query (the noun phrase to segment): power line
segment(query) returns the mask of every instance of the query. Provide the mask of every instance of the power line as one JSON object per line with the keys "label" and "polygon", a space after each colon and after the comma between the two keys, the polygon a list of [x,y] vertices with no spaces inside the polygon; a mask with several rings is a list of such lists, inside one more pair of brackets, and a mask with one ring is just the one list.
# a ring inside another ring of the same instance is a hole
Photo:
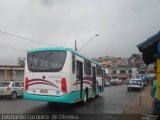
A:
{"label": "power line", "polygon": [[81,51],[79,52],[86,56],[91,57],[85,53]]}
{"label": "power line", "polygon": [[1,31],[0,29],[0,33],[1,33],[14,37],[28,41],[41,44],[45,45],[54,46],[56,46],[48,43],[46,43],[42,42],[30,39],[19,36],[12,34],[11,34],[7,32]]}
{"label": "power line", "polygon": [[0,44],[1,49],[2,48],[5,48],[17,50],[22,51],[26,51],[26,50],[19,48],[12,47],[4,45],[2,45]]}
{"label": "power line", "polygon": [[[25,40],[26,41],[28,41],[40,44],[52,46],[58,47],[56,46],[51,44],[38,41],[26,38],[16,35],[6,32],[5,32],[1,30],[0,29],[0,33],[10,36]],[[80,50],[83,49],[90,41],[91,43],[91,40],[95,37],[100,35],[98,34],[95,35],[91,38],[79,49],[77,50],[80,51],[85,55],[88,56],[83,52]],[[12,47],[4,45],[1,45],[0,43],[0,47],[12,49],[23,51],[27,51],[26,50],[19,48]]]}

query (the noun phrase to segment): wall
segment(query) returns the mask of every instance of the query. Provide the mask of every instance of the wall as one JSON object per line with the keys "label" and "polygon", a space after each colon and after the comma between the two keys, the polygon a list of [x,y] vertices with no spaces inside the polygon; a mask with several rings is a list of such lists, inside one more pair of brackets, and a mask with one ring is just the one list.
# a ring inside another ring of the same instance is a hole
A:
{"label": "wall", "polygon": [[[24,70],[14,70],[16,73],[16,80],[21,80],[23,83],[24,77]],[[4,70],[0,70],[0,82],[4,82],[5,80],[5,74]],[[14,77],[13,72],[11,77],[11,72],[10,70],[7,70],[7,73],[6,80],[11,80],[12,77],[13,80]]]}

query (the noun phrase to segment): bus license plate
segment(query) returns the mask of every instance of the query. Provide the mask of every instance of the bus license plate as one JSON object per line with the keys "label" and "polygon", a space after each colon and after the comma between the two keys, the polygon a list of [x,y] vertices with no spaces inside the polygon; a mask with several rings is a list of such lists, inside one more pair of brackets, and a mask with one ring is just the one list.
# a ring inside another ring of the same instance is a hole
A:
{"label": "bus license plate", "polygon": [[56,95],[59,95],[60,93],[60,91],[56,91]]}
{"label": "bus license plate", "polygon": [[40,90],[40,93],[48,93],[48,90],[47,89],[44,89]]}

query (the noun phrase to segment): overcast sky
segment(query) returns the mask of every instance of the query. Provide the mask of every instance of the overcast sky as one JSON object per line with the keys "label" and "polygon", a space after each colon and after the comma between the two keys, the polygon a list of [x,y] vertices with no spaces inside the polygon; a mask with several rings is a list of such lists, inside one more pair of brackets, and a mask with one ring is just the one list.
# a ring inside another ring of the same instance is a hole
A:
{"label": "overcast sky", "polygon": [[[133,53],[139,53],[136,45],[145,40],[149,37],[156,33],[160,30],[160,0],[0,0],[0,31],[7,32],[19,36],[31,39],[42,42],[45,42],[53,45],[74,48],[74,41],[77,40],[78,48],[80,48],[90,39],[95,35],[98,34],[100,35],[94,38],[81,50],[86,54],[91,57],[96,57],[109,55],[110,56],[125,57],[129,57]],[[10,36],[0,33],[0,45],[4,45],[12,47],[19,48],[26,50],[34,48],[44,47],[48,47],[47,45],[43,45],[34,43]],[[0,47],[0,64],[15,64],[17,57],[24,57],[27,53],[24,51],[17,50],[5,48]]]}

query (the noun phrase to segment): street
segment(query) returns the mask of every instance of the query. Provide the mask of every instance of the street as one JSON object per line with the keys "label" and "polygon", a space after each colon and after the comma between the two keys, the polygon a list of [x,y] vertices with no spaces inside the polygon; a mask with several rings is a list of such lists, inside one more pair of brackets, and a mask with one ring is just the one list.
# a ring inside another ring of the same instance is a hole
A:
{"label": "street", "polygon": [[104,93],[99,96],[99,97],[89,100],[87,104],[83,105],[82,103],[78,103],[73,105],[59,104],[48,104],[47,102],[39,101],[31,101],[23,100],[23,98],[19,98],[15,100],[11,100],[10,98],[4,98],[0,99],[0,113],[17,114],[39,113],[47,113],[54,114],[52,113],[59,114],[63,113],[78,114],[121,114],[130,102],[135,99],[139,92],[133,91],[135,92],[127,92],[126,84],[121,86],[117,86],[105,87],[105,89]]}

